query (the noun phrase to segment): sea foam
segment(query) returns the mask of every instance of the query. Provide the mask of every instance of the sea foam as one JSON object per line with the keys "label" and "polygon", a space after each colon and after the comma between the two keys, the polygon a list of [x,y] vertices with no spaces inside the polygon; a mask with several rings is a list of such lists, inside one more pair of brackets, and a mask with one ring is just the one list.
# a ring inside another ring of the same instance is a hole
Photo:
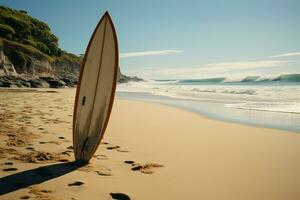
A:
{"label": "sea foam", "polygon": [[197,101],[217,102],[222,104],[226,107],[236,109],[245,109],[277,112],[300,113],[300,74],[291,74],[287,75],[281,75],[274,77],[260,77],[250,76],[237,80],[225,78],[198,79],[176,80],[153,80],[141,82],[131,82],[118,85],[117,91],[130,92],[140,92],[171,97],[179,99],[187,99]]}

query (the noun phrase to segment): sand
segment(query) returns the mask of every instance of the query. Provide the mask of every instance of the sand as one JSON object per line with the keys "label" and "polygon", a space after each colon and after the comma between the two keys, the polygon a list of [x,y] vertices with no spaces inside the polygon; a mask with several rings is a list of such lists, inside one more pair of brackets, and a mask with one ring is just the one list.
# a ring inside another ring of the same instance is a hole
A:
{"label": "sand", "polygon": [[246,200],[250,199],[275,200],[300,200],[300,134],[289,132],[248,126],[212,120],[177,108],[155,104],[121,100],[117,99],[114,105],[112,115],[103,141],[89,165],[73,163],[74,159],[72,148],[72,114],[75,89],[43,90],[6,90],[0,89],[0,196],[0,200],[9,199],[68,199],[72,200],[87,199],[91,200],[108,199],[134,199],[141,200],[165,199]]}

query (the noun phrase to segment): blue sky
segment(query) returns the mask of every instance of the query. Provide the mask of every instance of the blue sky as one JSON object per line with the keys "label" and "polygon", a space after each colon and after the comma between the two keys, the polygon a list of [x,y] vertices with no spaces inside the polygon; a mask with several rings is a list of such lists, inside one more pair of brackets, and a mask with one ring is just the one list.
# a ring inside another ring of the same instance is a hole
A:
{"label": "blue sky", "polygon": [[300,0],[209,0],[205,1],[197,0],[93,0],[86,1],[78,0],[53,0],[49,1],[31,0],[1,0],[1,4],[17,9],[27,10],[29,14],[48,23],[52,30],[59,38],[61,48],[77,54],[83,53],[95,26],[104,12],[108,10],[112,16],[118,33],[119,45],[121,54],[120,65],[123,72],[130,75],[136,75],[146,78],[200,78],[205,77],[228,76],[262,75],[266,76],[284,73],[300,73]]}

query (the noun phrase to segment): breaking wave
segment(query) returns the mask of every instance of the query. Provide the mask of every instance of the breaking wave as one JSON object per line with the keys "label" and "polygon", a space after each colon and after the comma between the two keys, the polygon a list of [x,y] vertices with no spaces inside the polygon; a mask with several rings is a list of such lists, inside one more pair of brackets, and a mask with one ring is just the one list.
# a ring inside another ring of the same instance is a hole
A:
{"label": "breaking wave", "polygon": [[215,78],[195,79],[174,80],[157,80],[157,81],[174,82],[172,83],[183,84],[191,85],[196,84],[233,84],[269,84],[267,83],[274,84],[285,84],[289,83],[300,84],[300,74],[281,74],[283,75],[275,76],[264,77],[262,76],[249,76],[241,78],[235,78],[219,77]]}
{"label": "breaking wave", "polygon": [[152,80],[141,82],[131,82],[118,85],[118,91],[125,92],[137,92],[169,97],[179,99],[220,103],[229,108],[255,110],[292,113],[300,114],[300,74],[283,74],[278,76],[269,77],[255,76],[248,76],[243,78],[237,79],[221,77],[217,78],[196,79],[174,80],[176,79],[162,80]]}

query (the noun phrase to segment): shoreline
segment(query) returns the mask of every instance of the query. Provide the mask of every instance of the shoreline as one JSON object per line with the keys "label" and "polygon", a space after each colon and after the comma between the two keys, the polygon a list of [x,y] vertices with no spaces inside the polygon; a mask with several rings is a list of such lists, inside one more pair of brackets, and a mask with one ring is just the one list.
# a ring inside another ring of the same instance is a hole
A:
{"label": "shoreline", "polygon": [[143,102],[157,103],[161,105],[171,106],[176,108],[180,108],[186,111],[198,114],[199,116],[203,116],[208,118],[214,120],[252,126],[256,127],[267,128],[292,132],[300,134],[300,131],[300,114],[296,113],[279,112],[275,112],[260,110],[252,110],[236,108],[229,107],[225,107],[221,104],[216,102],[200,101],[185,99],[174,98],[161,95],[156,95],[148,93],[136,92],[123,92],[118,91],[117,94],[118,98],[126,100],[140,101]]}
{"label": "shoreline", "polygon": [[[28,195],[30,199],[43,198],[51,200],[68,199],[114,199],[112,196],[125,195],[131,199],[173,199],[198,199],[251,200],[255,199],[278,200],[286,199],[297,200],[300,196],[300,160],[298,152],[300,151],[300,135],[296,133],[265,128],[256,127],[213,120],[179,108],[152,103],[116,99],[104,138],[90,164],[75,168],[69,166],[74,159],[72,149],[72,113],[75,90],[69,89],[60,89],[53,93],[45,91],[37,92],[3,92],[0,96],[0,114],[3,127],[0,131],[0,148],[1,152],[0,165],[0,188],[1,200],[17,199]],[[3,171],[9,168],[14,168],[17,170]],[[19,138],[24,143],[17,142]],[[9,162],[13,165],[4,164]]]}
{"label": "shoreline", "polygon": [[[278,130],[291,132],[299,134],[300,132],[300,123],[296,123],[300,121],[300,114],[296,113],[284,112],[280,112],[260,110],[251,110],[238,108],[226,107],[222,106],[221,104],[203,101],[204,102],[199,102],[188,99],[181,99],[160,95],[156,95],[148,93],[138,92],[130,92],[116,91],[116,95],[115,99],[126,100],[141,102],[145,102],[168,106],[181,109],[188,112],[195,113],[201,117],[204,117],[213,120],[238,124],[251,126],[261,128],[268,128]],[[54,93],[65,90],[72,90],[76,91],[76,88],[0,88],[0,93],[11,92],[43,92]],[[235,111],[233,114],[226,111],[224,115],[224,113],[220,113],[212,112],[207,109],[198,108],[204,106],[215,106],[222,111],[222,109],[226,110]],[[294,122],[291,124],[279,124],[277,123],[283,121]],[[272,120],[273,115],[278,115],[275,118],[275,124]],[[255,115],[255,118],[248,119],[249,115]],[[241,116],[240,110],[243,114],[242,119],[237,118]],[[268,119],[267,124],[264,120],[262,123],[261,119],[266,120]],[[294,127],[289,127],[289,125],[296,126]],[[238,116],[234,116],[235,113]],[[268,117],[272,119],[270,121]],[[250,121],[254,119],[256,121]],[[248,115],[246,118],[245,115]]]}

